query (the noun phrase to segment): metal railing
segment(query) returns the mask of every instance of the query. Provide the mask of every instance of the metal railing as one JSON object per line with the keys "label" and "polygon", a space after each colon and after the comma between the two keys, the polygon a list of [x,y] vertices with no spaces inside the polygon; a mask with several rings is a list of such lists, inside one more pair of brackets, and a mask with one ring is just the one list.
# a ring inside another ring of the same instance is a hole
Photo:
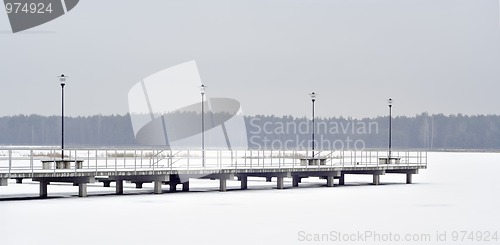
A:
{"label": "metal railing", "polygon": [[125,171],[166,170],[211,170],[234,169],[263,169],[270,168],[275,169],[287,168],[291,169],[300,168],[353,167],[386,166],[427,166],[427,151],[392,151],[390,160],[387,151],[317,151],[315,158],[324,160],[314,165],[309,164],[303,160],[308,158],[310,152],[306,151],[256,150],[205,150],[205,166],[202,165],[202,150],[190,150],[140,149],[124,148],[110,149],[87,149],[83,148],[65,149],[65,160],[84,160],[80,168],[73,167],[69,169],[58,169],[54,166],[49,168],[43,166],[41,161],[53,161],[61,159],[60,148],[42,148],[0,148],[0,174],[8,173],[63,172],[67,171],[82,172]]}

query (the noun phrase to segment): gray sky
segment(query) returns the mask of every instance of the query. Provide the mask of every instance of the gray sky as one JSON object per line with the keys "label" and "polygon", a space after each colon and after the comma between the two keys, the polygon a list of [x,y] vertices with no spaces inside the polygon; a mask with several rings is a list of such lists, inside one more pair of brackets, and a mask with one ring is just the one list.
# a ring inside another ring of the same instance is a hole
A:
{"label": "gray sky", "polygon": [[82,0],[73,10],[58,19],[24,32],[12,35],[5,10],[0,12],[0,115],[31,114],[60,115],[60,86],[56,77],[62,72],[70,76],[67,87],[66,113],[70,115],[123,114],[128,112],[127,95],[130,88],[141,79],[165,68],[196,59],[202,80],[208,87],[207,94],[213,97],[230,97],[240,101],[245,114],[310,115],[310,100],[308,94],[312,91],[318,93],[317,114],[321,116],[341,116],[368,117],[388,114],[386,101],[390,96],[395,100],[394,115],[412,115],[423,112],[435,113],[500,114],[500,82],[500,41],[498,0],[327,0],[279,1],[275,0],[223,1],[166,1]]}

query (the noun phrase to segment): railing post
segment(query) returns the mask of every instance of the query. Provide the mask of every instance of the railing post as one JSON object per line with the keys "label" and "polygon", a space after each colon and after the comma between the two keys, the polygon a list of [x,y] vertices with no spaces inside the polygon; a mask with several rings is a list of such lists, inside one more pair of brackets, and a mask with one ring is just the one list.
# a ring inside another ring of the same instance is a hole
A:
{"label": "railing post", "polygon": [[238,150],[236,150],[235,153],[235,160],[234,158],[235,162],[235,169],[238,169]]}
{"label": "railing post", "polygon": [[427,159],[428,155],[428,153],[426,150],[425,155],[425,166],[427,166],[427,165],[428,157]]}
{"label": "railing post", "polygon": [[9,178],[11,177],[11,173],[12,161],[12,150],[7,151],[9,152],[9,169],[8,174],[9,172]]}
{"label": "railing post", "polygon": [[33,149],[30,149],[30,168],[32,171],[33,174],[33,160],[34,162],[33,156],[34,158],[33,153]]}
{"label": "railing post", "polygon": [[230,162],[231,166],[234,164],[234,160],[233,151],[234,150],[230,149],[231,157],[231,164]]}
{"label": "railing post", "polygon": [[279,150],[278,153],[278,165],[281,166],[282,150]]}
{"label": "railing post", "polygon": [[[90,149],[87,149],[87,169],[90,169]],[[83,168],[83,163],[82,166]]]}
{"label": "railing post", "polygon": [[141,148],[140,162],[140,168],[144,167],[143,166],[143,151]]}
{"label": "railing post", "polygon": [[250,169],[252,169],[253,157],[253,152],[254,151],[250,150]]}
{"label": "railing post", "polygon": [[[173,170],[173,154],[171,149],[170,152],[170,170]],[[159,160],[157,163],[159,167]]]}
{"label": "railing post", "polygon": [[410,163],[410,152],[408,149],[407,152],[404,154],[406,154],[405,159],[408,164],[409,167]]}
{"label": "railing post", "polygon": [[114,167],[115,165],[115,173],[117,176],[117,166],[116,153],[116,149],[115,151],[115,155],[114,158],[115,156],[115,160],[114,163],[115,161]]}
{"label": "railing post", "polygon": [[257,165],[259,168],[260,164],[260,150],[257,150],[258,155],[257,156]]}
{"label": "railing post", "polygon": [[134,149],[134,172],[137,173],[137,150]]}
{"label": "railing post", "polygon": [[280,169],[281,168],[281,164],[282,150],[279,150],[278,153],[278,157],[277,155],[278,159],[278,163]]}
{"label": "railing post", "polygon": [[97,174],[98,166],[98,152],[96,148],[95,155],[95,170]]}
{"label": "railing post", "polygon": [[[318,157],[318,163],[317,168],[320,169],[321,167],[320,163],[321,165],[321,163],[319,159],[321,155],[322,151],[323,150],[319,149],[318,150],[316,154]],[[315,156],[314,158],[316,158]]]}
{"label": "railing post", "polygon": [[[94,160],[95,164],[96,165],[97,165],[97,161],[98,155],[97,154],[97,150],[96,148],[94,157],[95,161]],[[89,170],[90,168],[90,160],[89,162]],[[97,167],[96,168],[97,170]]]}
{"label": "railing post", "polygon": [[271,149],[270,154],[270,164],[272,168],[273,165],[273,152]]}
{"label": "railing post", "polygon": [[[77,170],[77,161],[76,163],[77,159],[77,153],[75,148],[74,153],[74,159],[75,163],[74,161],[75,167],[74,169],[76,170],[74,171],[76,174]],[[70,155],[70,161],[71,159],[71,154]],[[82,166],[83,168],[83,163]],[[71,153],[71,151],[69,152]]]}
{"label": "railing post", "polygon": [[191,151],[187,150],[187,170],[191,169],[190,168],[190,152]]}

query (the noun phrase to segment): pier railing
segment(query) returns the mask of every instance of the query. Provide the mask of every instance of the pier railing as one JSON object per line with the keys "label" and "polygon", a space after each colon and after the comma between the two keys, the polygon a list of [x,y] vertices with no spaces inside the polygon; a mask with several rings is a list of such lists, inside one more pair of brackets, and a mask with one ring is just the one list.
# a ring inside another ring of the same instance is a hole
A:
{"label": "pier railing", "polygon": [[83,148],[65,149],[63,159],[71,161],[84,161],[80,166],[73,165],[66,169],[59,169],[53,165],[43,165],[41,161],[55,161],[61,159],[61,149],[55,148],[40,148],[0,148],[0,173],[33,172],[62,172],[66,171],[83,172],[118,171],[171,170],[215,170],[230,169],[301,168],[352,167],[389,166],[393,165],[402,166],[427,166],[427,151],[392,151],[390,157],[387,151],[316,151],[314,158],[322,161],[313,162],[303,161],[312,158],[310,151],[248,150],[205,150],[205,160],[202,159],[202,150],[189,150],[143,149],[111,148],[101,149],[87,149]]}

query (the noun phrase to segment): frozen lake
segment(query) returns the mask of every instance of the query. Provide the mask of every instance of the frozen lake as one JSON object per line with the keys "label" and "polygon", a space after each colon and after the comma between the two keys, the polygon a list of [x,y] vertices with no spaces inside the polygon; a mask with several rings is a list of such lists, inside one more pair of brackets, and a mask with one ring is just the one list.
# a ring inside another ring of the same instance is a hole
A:
{"label": "frozen lake", "polygon": [[49,186],[49,199],[29,198],[38,196],[38,184],[26,180],[21,186],[11,181],[8,187],[0,187],[0,240],[2,244],[165,244],[173,243],[192,244],[416,244],[499,244],[500,240],[495,241],[495,234],[500,232],[500,206],[498,174],[500,170],[500,153],[428,153],[428,168],[413,176],[414,184],[405,185],[405,175],[383,175],[379,186],[370,185],[373,176],[346,175],[346,186],[324,187],[326,181],[317,179],[304,179],[299,188],[291,188],[291,178],[286,181],[284,190],[275,190],[276,183],[266,183],[263,178],[249,179],[249,190],[241,191],[237,181],[228,181],[228,192],[218,192],[218,181],[202,180],[192,180],[190,193],[166,193],[158,195],[139,193],[153,193],[153,184],[145,184],[143,189],[135,189],[133,184],[127,184],[123,197],[114,195],[114,188],[103,188],[101,184],[89,184],[88,198],[76,198],[78,188],[67,184],[54,184]]}

